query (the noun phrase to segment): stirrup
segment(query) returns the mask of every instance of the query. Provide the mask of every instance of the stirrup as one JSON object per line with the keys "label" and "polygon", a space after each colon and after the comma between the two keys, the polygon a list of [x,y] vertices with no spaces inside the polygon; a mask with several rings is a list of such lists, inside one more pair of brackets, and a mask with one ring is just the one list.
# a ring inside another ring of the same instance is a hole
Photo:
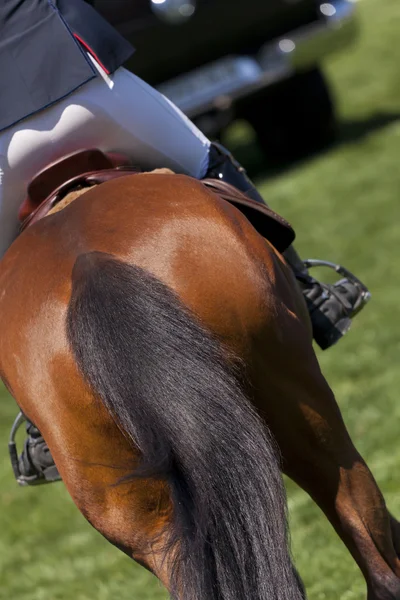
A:
{"label": "stirrup", "polygon": [[55,482],[62,479],[55,465],[44,467],[35,465],[31,458],[29,450],[27,441],[20,458],[24,457],[29,462],[29,466],[31,470],[30,474],[24,471],[24,465],[25,461],[19,458],[15,439],[17,432],[22,425],[29,420],[20,411],[15,420],[11,429],[8,447],[11,464],[15,478],[20,486],[29,486]]}
{"label": "stirrup", "polygon": [[351,283],[359,290],[359,296],[352,310],[351,317],[357,315],[368,302],[371,298],[371,294],[368,289],[354,274],[344,267],[338,264],[328,261],[316,259],[305,259],[303,262],[306,269],[323,266],[332,269]]}

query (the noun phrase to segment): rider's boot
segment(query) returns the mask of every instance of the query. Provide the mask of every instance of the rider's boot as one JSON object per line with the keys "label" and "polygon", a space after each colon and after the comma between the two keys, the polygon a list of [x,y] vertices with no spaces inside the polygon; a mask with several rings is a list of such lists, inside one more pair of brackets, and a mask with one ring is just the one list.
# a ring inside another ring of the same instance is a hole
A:
{"label": "rider's boot", "polygon": [[[323,349],[327,349],[338,341],[350,328],[351,320],[369,298],[369,293],[361,282],[344,269],[331,263],[322,263],[333,268],[340,272],[345,273],[346,277],[334,284],[327,284],[321,283],[309,275],[307,263],[301,260],[292,245],[283,254],[291,267],[302,289],[309,311],[313,328],[313,336],[318,345]],[[265,204],[264,200],[248,177],[244,168],[237,162],[229,151],[219,144],[212,142],[209,155],[209,166],[205,177],[226,181],[234,186],[254,200]],[[311,267],[312,260],[308,263]],[[315,261],[317,265],[320,261]]]}
{"label": "rider's boot", "polygon": [[40,432],[31,422],[26,420],[26,428],[27,438],[25,442],[23,450],[19,458],[18,466],[19,474],[18,480],[21,485],[33,485],[60,480],[60,476],[49,449],[43,437]]}

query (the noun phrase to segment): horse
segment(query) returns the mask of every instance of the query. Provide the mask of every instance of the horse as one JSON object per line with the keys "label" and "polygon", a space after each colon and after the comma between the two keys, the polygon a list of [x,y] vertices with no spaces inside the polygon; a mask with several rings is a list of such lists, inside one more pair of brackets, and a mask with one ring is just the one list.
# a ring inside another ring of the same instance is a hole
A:
{"label": "horse", "polygon": [[283,472],[303,488],[321,508],[359,566],[366,580],[368,600],[400,599],[400,525],[389,513],[371,472],[350,439],[332,391],[321,372],[313,347],[309,316],[297,282],[277,247],[258,233],[245,215],[196,179],[169,173],[141,173],[107,181],[91,188],[57,212],[40,219],[17,238],[0,263],[0,370],[2,379],[23,412],[42,432],[68,491],[81,513],[106,539],[157,576],[175,600],[299,600],[306,595],[290,554]]}

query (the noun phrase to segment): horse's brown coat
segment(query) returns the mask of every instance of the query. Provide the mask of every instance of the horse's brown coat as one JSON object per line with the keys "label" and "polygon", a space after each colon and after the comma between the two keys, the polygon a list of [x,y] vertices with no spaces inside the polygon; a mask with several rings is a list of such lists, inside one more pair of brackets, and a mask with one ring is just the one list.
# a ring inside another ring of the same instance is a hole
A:
{"label": "horse's brown coat", "polygon": [[77,256],[99,250],[146,269],[168,285],[201,320],[245,361],[256,405],[270,427],[282,451],[284,471],[314,497],[362,569],[367,582],[369,600],[400,599],[400,566],[391,535],[399,536],[398,522],[390,519],[382,497],[371,474],[349,438],[333,394],[320,371],[313,349],[309,319],[300,291],[283,258],[261,238],[239,212],[187,176],[142,174],[106,183],[90,191],[58,213],[39,221],[16,240],[0,264],[0,368],[22,410],[40,429],[48,443],[67,488],[81,512],[108,539],[151,570],[169,587],[168,561],[162,562],[162,537],[152,542],[168,522],[171,507],[166,487],[162,483],[135,481],[112,487],[119,477],[131,472],[139,457],[100,402],[94,398],[76,368],[66,337],[66,313],[71,291],[71,272]]}

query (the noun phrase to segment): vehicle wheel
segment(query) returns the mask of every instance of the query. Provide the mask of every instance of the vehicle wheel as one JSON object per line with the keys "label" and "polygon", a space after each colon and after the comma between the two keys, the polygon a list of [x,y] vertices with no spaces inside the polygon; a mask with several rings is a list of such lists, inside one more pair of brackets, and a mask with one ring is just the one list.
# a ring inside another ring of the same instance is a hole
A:
{"label": "vehicle wheel", "polygon": [[248,120],[255,130],[259,142],[269,161],[274,163],[301,158],[326,146],[334,140],[336,127],[336,121],[333,100],[327,83],[322,73],[318,68],[304,73],[299,73],[275,87],[266,89],[263,93],[248,99],[240,112],[242,117]]}

